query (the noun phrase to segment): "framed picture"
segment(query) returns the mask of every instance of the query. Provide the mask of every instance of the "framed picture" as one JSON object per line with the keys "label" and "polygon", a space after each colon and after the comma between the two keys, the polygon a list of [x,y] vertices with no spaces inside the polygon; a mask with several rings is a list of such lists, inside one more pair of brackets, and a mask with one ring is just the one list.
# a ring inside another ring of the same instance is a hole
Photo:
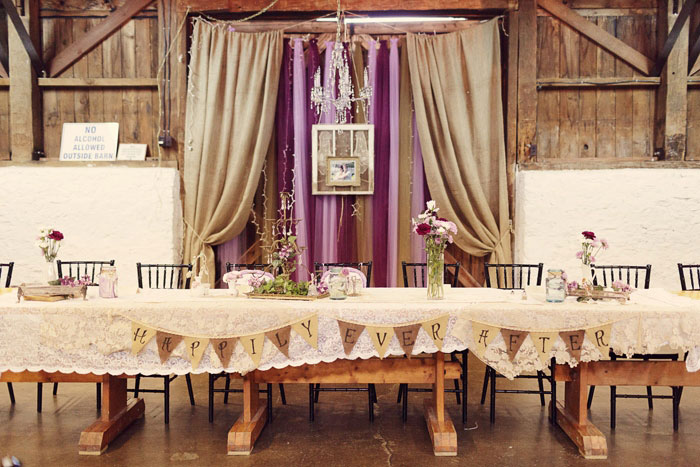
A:
{"label": "framed picture", "polygon": [[374,125],[362,124],[321,124],[312,126],[312,191],[313,195],[346,194],[373,194],[374,184]]}
{"label": "framed picture", "polygon": [[360,163],[359,158],[354,157],[348,158],[335,157],[327,159],[326,178],[326,184],[329,186],[360,186],[360,181],[359,173],[360,171]]}

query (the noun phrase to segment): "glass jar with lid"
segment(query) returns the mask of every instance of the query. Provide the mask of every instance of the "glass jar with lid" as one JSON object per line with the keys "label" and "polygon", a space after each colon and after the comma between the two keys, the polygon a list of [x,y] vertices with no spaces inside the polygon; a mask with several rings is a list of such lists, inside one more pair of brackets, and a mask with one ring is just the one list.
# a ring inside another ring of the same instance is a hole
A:
{"label": "glass jar with lid", "polygon": [[546,302],[563,302],[566,297],[566,284],[563,278],[562,279],[563,270],[559,269],[548,269],[548,273],[546,281]]}
{"label": "glass jar with lid", "polygon": [[99,292],[100,298],[117,298],[117,290],[118,280],[116,268],[115,266],[102,266],[101,271],[98,277]]}
{"label": "glass jar with lid", "polygon": [[347,281],[345,276],[342,273],[342,268],[338,267],[333,267],[330,271],[328,278],[328,286],[331,299],[338,300],[342,300],[347,297],[346,292],[346,285]]}

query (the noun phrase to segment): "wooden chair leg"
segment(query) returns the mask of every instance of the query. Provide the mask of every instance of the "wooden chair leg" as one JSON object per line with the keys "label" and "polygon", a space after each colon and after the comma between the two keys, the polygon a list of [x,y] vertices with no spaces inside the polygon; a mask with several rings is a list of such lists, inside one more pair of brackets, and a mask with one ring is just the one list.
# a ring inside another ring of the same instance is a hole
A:
{"label": "wooden chair leg", "polygon": [[316,386],[316,390],[314,396],[314,402],[318,404],[319,398],[320,391],[318,390],[320,387],[320,383],[317,383]]}
{"label": "wooden chair leg", "polygon": [[169,425],[169,413],[170,391],[170,384],[171,380],[169,375],[164,376],[164,423]]}
{"label": "wooden chair leg", "polygon": [[368,390],[371,391],[372,399],[373,403],[378,403],[378,401],[376,393],[376,388],[374,384],[369,384],[368,386]]}
{"label": "wooden chair leg", "polygon": [[283,383],[279,383],[279,386],[281,401],[283,405],[286,405],[286,398],[284,385]]}
{"label": "wooden chair leg", "polygon": [[553,426],[557,426],[557,386],[556,381],[554,376],[555,372],[556,360],[553,356],[550,365],[550,376],[549,380],[551,389],[551,400],[550,407],[551,405],[550,421]]}
{"label": "wooden chair leg", "polygon": [[490,368],[489,367],[491,389],[490,390],[490,423],[493,424],[495,423],[495,413],[496,391],[496,373],[494,369]]}
{"label": "wooden chair leg", "polygon": [[229,393],[230,387],[230,375],[226,373],[225,382],[224,402],[224,404],[228,404]]}
{"label": "wooden chair leg", "polygon": [[592,402],[594,395],[595,390],[595,386],[590,386],[588,395],[587,404],[587,409],[590,409],[592,404]]}
{"label": "wooden chair leg", "polygon": [[53,386],[53,393],[51,393],[55,396],[57,395],[58,389],[58,383],[54,383]]}
{"label": "wooden chair leg", "polygon": [[310,421],[314,421],[314,411],[315,397],[314,384],[310,382],[309,387],[309,419]]}
{"label": "wooden chair leg", "polygon": [[465,426],[467,422],[467,393],[468,371],[468,350],[464,350],[462,353],[461,371],[462,395],[462,422]]}
{"label": "wooden chair leg", "polygon": [[37,383],[37,412],[40,413],[42,412],[43,387],[43,383]]}
{"label": "wooden chair leg", "polygon": [[195,405],[195,401],[193,393],[192,384],[190,374],[186,374],[186,380],[188,391],[190,402],[193,407]]}
{"label": "wooden chair leg", "polygon": [[210,373],[209,375],[208,394],[208,412],[209,422],[211,423],[213,422],[214,406],[214,379],[215,375]]}
{"label": "wooden chair leg", "polygon": [[674,432],[678,432],[679,422],[679,413],[680,391],[680,387],[672,387],[672,391],[673,397],[672,401],[673,403],[673,428]]}
{"label": "wooden chair leg", "polygon": [[[453,381],[455,392],[456,402],[459,406],[461,403],[461,399],[459,383],[459,379],[454,379]],[[451,362],[459,362],[459,360],[455,354],[456,353],[452,353],[451,352],[450,357]]]}
{"label": "wooden chair leg", "polygon": [[653,410],[653,398],[652,389],[651,385],[646,387],[647,391],[647,395],[648,405],[649,410]]}
{"label": "wooden chair leg", "polygon": [[14,405],[15,403],[15,397],[13,389],[12,383],[7,383],[7,386],[11,403],[12,404]]}
{"label": "wooden chair leg", "polygon": [[397,397],[397,404],[401,402],[403,393],[403,388],[404,384],[400,382]]}
{"label": "wooden chair leg", "polygon": [[407,422],[407,417],[408,395],[408,384],[403,384],[403,389],[401,390],[403,394],[402,401],[403,401],[402,406],[402,420],[404,423]]}
{"label": "wooden chair leg", "polygon": [[101,410],[102,402],[102,384],[100,383],[96,383],[96,407],[98,411]]}
{"label": "wooden chair leg", "polygon": [[489,367],[486,367],[484,377],[482,392],[481,397],[481,404],[483,405],[485,402],[488,387],[489,379]]}
{"label": "wooden chair leg", "polygon": [[373,396],[372,385],[370,384],[369,383],[367,393],[368,391],[369,418],[370,422],[374,422],[374,398]]}
{"label": "wooden chair leg", "polygon": [[134,398],[136,399],[138,398],[140,383],[141,375],[136,375],[135,379],[134,394]]}
{"label": "wooden chair leg", "polygon": [[611,386],[610,389],[611,393],[610,394],[610,414],[611,418],[610,421],[610,425],[611,429],[615,429],[616,421],[616,386]]}
{"label": "wooden chair leg", "polygon": [[272,389],[273,385],[269,383],[268,382],[266,391],[267,393],[267,419],[268,423],[271,422],[272,418]]}
{"label": "wooden chair leg", "polygon": [[541,406],[545,406],[544,388],[543,381],[544,375],[541,371],[537,371],[538,380],[539,392],[540,399],[541,403]]}

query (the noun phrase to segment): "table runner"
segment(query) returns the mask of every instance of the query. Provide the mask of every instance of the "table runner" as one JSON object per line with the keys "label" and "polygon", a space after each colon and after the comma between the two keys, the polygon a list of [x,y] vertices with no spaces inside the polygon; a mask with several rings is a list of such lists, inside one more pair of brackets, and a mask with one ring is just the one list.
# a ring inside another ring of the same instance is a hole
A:
{"label": "table runner", "polygon": [[[75,300],[49,303],[26,301],[16,303],[16,294],[0,295],[0,371],[54,371],[105,374],[178,374],[222,371],[223,366],[210,346],[196,369],[183,356],[184,345],[179,345],[165,363],[161,364],[154,338],[137,356],[130,353],[133,321],[178,334],[214,337],[251,334],[286,325],[311,315],[318,316],[318,348],[314,349],[296,333],[290,333],[289,359],[266,339],[258,368],[262,370],[345,359],[368,358],[379,356],[367,332],[363,332],[349,355],[345,355],[338,326],[338,320],[377,326],[395,326],[429,320],[445,315],[449,317],[442,349],[446,353],[474,347],[471,320],[506,328],[529,330],[577,330],[612,322],[611,347],[621,353],[654,353],[668,346],[680,352],[689,351],[688,369],[696,372],[700,367],[700,302],[657,289],[634,292],[629,303],[603,302],[578,303],[572,299],[560,304],[549,304],[533,297],[523,300],[522,293],[489,289],[447,289],[445,300],[428,301],[424,289],[366,289],[361,297],[350,297],[346,300],[287,301],[224,297],[225,291],[214,291],[210,297],[193,297],[190,291],[147,291],[110,300],[97,298],[91,290],[87,301]],[[500,333],[479,357],[508,377],[544,367],[532,342],[526,339],[512,362],[507,355]],[[226,371],[245,373],[257,368],[242,346],[237,344]],[[437,352],[438,348],[426,332],[419,331],[412,354]],[[558,338],[551,353],[559,363],[577,364]],[[581,361],[597,360],[603,357],[594,345],[586,338],[580,357]],[[403,349],[393,336],[386,355],[404,355]]]}

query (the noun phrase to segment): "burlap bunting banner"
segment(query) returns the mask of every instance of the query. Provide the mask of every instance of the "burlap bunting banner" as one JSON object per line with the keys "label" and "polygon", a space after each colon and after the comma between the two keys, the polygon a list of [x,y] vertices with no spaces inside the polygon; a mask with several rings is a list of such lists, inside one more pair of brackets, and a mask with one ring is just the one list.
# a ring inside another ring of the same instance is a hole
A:
{"label": "burlap bunting banner", "polygon": [[367,330],[373,344],[379,355],[382,360],[387,351],[394,334],[394,329],[391,327],[379,327],[367,326]]}
{"label": "burlap bunting banner", "polygon": [[318,315],[314,315],[291,325],[292,329],[306,341],[312,348],[317,349],[318,347],[317,341],[318,341]]}
{"label": "burlap bunting banner", "polygon": [[255,335],[244,336],[240,337],[240,341],[246,351],[249,355],[253,361],[256,367],[259,365],[262,356],[263,350],[264,340],[265,336],[263,332]]}
{"label": "burlap bunting banner", "polygon": [[345,354],[349,356],[358,340],[365,327],[364,325],[350,323],[339,320],[338,321],[340,335]]}
{"label": "burlap bunting banner", "polygon": [[175,334],[165,332],[161,331],[156,331],[156,341],[159,355],[161,363],[165,363],[178,345],[183,339],[183,336]]}
{"label": "burlap bunting banner", "polygon": [[205,350],[209,343],[209,338],[202,338],[184,336],[186,353],[185,351],[185,355],[190,361],[194,370],[197,368],[201,360]]}
{"label": "burlap bunting banner", "polygon": [[397,337],[399,344],[410,360],[412,353],[417,337],[418,333],[421,328],[421,324],[413,324],[411,325],[395,327],[394,331]]}
{"label": "burlap bunting banner", "polygon": [[497,335],[499,334],[501,328],[483,323],[472,321],[472,327],[474,342],[475,346],[473,350],[479,355],[483,355],[486,349]]}
{"label": "burlap bunting banner", "polygon": [[578,361],[580,361],[580,357],[581,351],[583,344],[585,332],[584,330],[577,330],[575,331],[563,331],[559,333],[560,336],[564,342],[569,353]]}
{"label": "burlap bunting banner", "polygon": [[510,361],[513,361],[516,355],[529,333],[525,331],[502,328],[501,331],[506,347],[506,351],[508,355]]}
{"label": "burlap bunting banner", "polygon": [[277,330],[265,332],[265,336],[289,359],[289,347],[291,330],[291,326],[286,326]]}
{"label": "burlap bunting banner", "polygon": [[447,331],[447,326],[449,318],[448,314],[439,317],[432,320],[421,323],[422,327],[428,334],[431,338],[435,344],[438,350],[442,351],[443,341]]}
{"label": "burlap bunting banner", "polygon": [[229,338],[215,338],[211,339],[212,346],[221,363],[224,368],[228,367],[232,355],[238,338],[234,337]]}
{"label": "burlap bunting banner", "polygon": [[150,327],[134,322],[132,322],[132,342],[131,351],[133,355],[137,355],[156,334],[156,330]]}
{"label": "burlap bunting banner", "polygon": [[538,353],[539,357],[543,364],[547,365],[550,358],[551,350],[558,336],[557,332],[553,331],[551,332],[530,332],[530,338]]}
{"label": "burlap bunting banner", "polygon": [[611,336],[612,322],[601,326],[586,329],[586,335],[590,341],[594,344],[601,353],[601,354],[604,359],[609,359],[610,338]]}

